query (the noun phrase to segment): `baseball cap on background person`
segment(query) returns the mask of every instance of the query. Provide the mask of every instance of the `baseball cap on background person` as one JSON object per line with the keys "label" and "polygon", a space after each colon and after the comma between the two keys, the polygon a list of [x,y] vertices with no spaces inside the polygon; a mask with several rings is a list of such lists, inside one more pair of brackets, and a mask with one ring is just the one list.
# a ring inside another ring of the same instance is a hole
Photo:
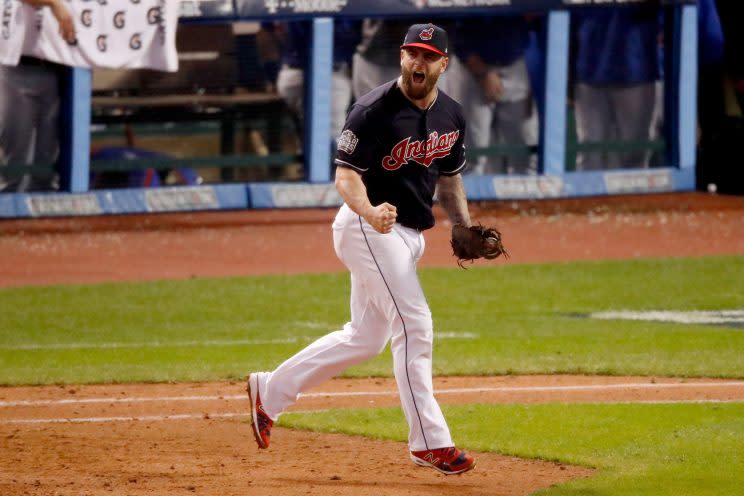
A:
{"label": "baseball cap on background person", "polygon": [[448,57],[448,36],[446,31],[440,27],[430,23],[426,24],[415,24],[409,27],[403,43],[400,48],[413,47],[417,47],[427,49],[443,56]]}

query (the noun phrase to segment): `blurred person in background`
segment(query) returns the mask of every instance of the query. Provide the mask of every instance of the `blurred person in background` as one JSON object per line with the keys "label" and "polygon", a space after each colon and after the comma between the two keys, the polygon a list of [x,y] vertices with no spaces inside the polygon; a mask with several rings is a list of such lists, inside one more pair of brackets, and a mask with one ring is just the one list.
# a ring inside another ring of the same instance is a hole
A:
{"label": "blurred person in background", "polygon": [[725,40],[725,69],[731,80],[734,92],[740,108],[740,112],[744,113],[744,29],[742,29],[742,19],[744,19],[744,3],[740,0],[716,0],[716,6]]}
{"label": "blurred person in background", "polygon": [[698,120],[700,127],[697,168],[697,189],[729,194],[744,194],[744,152],[741,145],[744,140],[744,120],[741,115],[744,110],[744,32],[740,26],[744,10],[744,4],[739,0],[699,0],[698,5],[699,35]]}
{"label": "blurred person in background", "polygon": [[725,116],[726,108],[724,93],[724,36],[722,26],[714,0],[698,0],[698,120],[703,134],[707,133],[712,127],[716,127]]}
{"label": "blurred person in background", "polygon": [[[576,10],[572,15],[572,30],[574,57],[574,78],[573,91],[577,131],[579,143],[610,142],[649,142],[652,138],[652,125],[657,94],[656,83],[660,76],[659,51],[658,46],[662,31],[658,4],[654,2],[647,5],[619,8],[590,8]],[[578,154],[576,170],[616,169],[622,167],[648,167],[649,154],[646,150],[615,153],[585,152]]]}
{"label": "blurred person in background", "polygon": [[[0,164],[21,165],[52,164],[56,161],[59,150],[59,120],[61,76],[64,70],[63,66],[33,57],[22,56],[17,66],[0,65]],[[7,174],[0,177],[0,192],[46,191],[57,189],[55,173]],[[25,3],[39,9],[49,8],[59,26],[59,34],[69,43],[74,43],[76,39],[74,19],[62,0],[21,0]]]}
{"label": "blurred person in background", "polygon": [[[285,22],[276,26],[283,46],[281,64],[277,78],[276,87],[278,92],[298,118],[301,132],[304,128],[304,118],[305,68],[309,54],[311,27],[308,22]],[[348,20],[335,20],[334,25],[332,82],[331,95],[331,134],[335,150],[335,141],[341,133],[352,98],[351,63],[354,50],[360,39],[360,23]]]}
{"label": "blurred person in background", "polygon": [[[460,62],[451,64],[450,69],[453,87],[459,84],[459,88],[451,88],[449,93],[463,105],[468,124],[467,147],[471,149],[488,147],[494,144],[517,145],[536,145],[538,140],[538,123],[525,56],[530,40],[528,21],[523,17],[479,17],[460,21],[457,25],[455,50]],[[536,174],[536,160],[527,155],[508,155],[504,157],[489,157],[482,155],[475,160],[470,172],[477,174],[507,173]]]}
{"label": "blurred person in background", "polygon": [[353,56],[352,72],[353,95],[355,100],[382,84],[397,78],[400,74],[400,61],[397,52],[390,49],[393,44],[400,43],[407,31],[409,25],[408,21],[393,21],[381,19],[365,19],[362,23],[360,41]]}
{"label": "blurred person in background", "polygon": [[[722,28],[714,0],[698,0],[698,73],[697,112],[700,142],[704,143],[719,133],[721,127],[726,125],[726,107],[724,85],[724,41]],[[651,138],[655,139],[663,136],[665,119],[664,110],[666,104],[663,80],[657,82],[657,91]],[[659,46],[662,73],[669,71],[670,62],[673,60],[669,52],[669,47]],[[650,166],[665,165],[664,153],[653,153]],[[669,37],[670,22],[666,24],[664,37]],[[705,157],[701,155],[698,159],[697,170],[704,166],[699,160]]]}

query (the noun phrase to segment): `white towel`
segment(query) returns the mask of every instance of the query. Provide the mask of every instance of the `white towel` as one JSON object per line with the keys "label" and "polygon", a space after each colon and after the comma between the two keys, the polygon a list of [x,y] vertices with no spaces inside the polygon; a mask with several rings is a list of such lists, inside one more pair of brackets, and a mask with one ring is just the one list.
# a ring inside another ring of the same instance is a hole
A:
{"label": "white towel", "polygon": [[179,70],[175,39],[178,20],[178,0],[106,0],[100,1],[71,0],[63,3],[71,12],[75,21],[77,40],[76,44],[69,44],[59,35],[57,22],[49,8],[36,9],[17,0],[0,0],[0,63],[7,65],[17,65],[21,55],[28,55],[70,66],[90,68],[146,68],[173,72]]}

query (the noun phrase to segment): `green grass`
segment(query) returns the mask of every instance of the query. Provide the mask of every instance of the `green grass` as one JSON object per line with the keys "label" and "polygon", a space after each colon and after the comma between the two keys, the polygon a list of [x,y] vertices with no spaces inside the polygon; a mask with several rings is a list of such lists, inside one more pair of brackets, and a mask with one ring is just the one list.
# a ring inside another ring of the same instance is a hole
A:
{"label": "green grass", "polygon": [[[744,328],[630,321],[599,321],[578,317],[591,312],[610,310],[707,310],[744,308],[744,257],[710,257],[704,258],[532,265],[502,264],[486,268],[421,270],[421,278],[433,313],[436,333],[468,333],[476,338],[435,340],[435,374],[582,373],[744,377]],[[252,370],[272,368],[313,339],[339,327],[348,319],[348,274],[262,277],[0,289],[0,384],[82,383],[237,379]],[[740,495],[744,486],[744,403],[723,404],[475,405],[444,407],[458,444],[473,450],[574,463],[599,468],[596,476],[545,490],[549,496],[717,496]],[[399,408],[388,409],[346,410],[282,416],[281,426],[341,432],[404,441],[408,430]],[[389,352],[347,371],[347,375],[390,375],[392,368]]]}
{"label": "green grass", "polygon": [[[540,492],[544,496],[713,496],[741,495],[744,487],[744,403],[726,404],[578,404],[449,406],[444,409],[458,445],[477,451],[488,451],[528,458],[552,460],[598,468],[594,476]],[[286,414],[280,421],[282,426],[359,435],[405,442],[407,435],[405,421],[399,408],[380,409],[336,410],[322,413]]]}
{"label": "green grass", "polygon": [[[651,309],[704,310],[744,308],[744,256],[562,264],[522,265],[422,270],[420,275],[434,316],[435,332],[473,334],[475,339],[440,339],[435,341],[435,374],[578,373],[744,377],[744,332],[741,328],[624,321],[597,321],[576,317],[587,312],[616,309],[647,310]],[[24,384],[235,379],[252,370],[271,368],[318,336],[339,328],[348,318],[348,274],[235,278],[71,286],[0,289],[0,384]],[[391,355],[386,352],[376,359],[348,370],[346,375],[391,375]]]}
{"label": "green grass", "polygon": [[[241,377],[248,369],[273,367],[309,340],[343,323],[348,299],[336,288],[345,284],[345,276],[328,276],[203,279],[132,284],[128,283],[74,286],[34,287],[0,290],[0,383],[20,383],[164,381],[198,380]],[[260,344],[229,344],[236,341],[256,342]]]}

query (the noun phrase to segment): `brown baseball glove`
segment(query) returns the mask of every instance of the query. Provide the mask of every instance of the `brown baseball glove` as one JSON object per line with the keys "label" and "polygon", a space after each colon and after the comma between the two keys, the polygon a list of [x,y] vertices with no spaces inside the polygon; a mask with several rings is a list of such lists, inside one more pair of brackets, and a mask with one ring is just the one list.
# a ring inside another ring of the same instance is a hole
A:
{"label": "brown baseball glove", "polygon": [[455,224],[452,229],[451,245],[453,249],[453,255],[458,258],[458,265],[464,269],[463,261],[472,261],[479,258],[493,259],[503,254],[505,258],[509,258],[509,254],[503,245],[501,233],[496,228],[490,228],[480,225],[476,225],[469,227],[459,224]]}

